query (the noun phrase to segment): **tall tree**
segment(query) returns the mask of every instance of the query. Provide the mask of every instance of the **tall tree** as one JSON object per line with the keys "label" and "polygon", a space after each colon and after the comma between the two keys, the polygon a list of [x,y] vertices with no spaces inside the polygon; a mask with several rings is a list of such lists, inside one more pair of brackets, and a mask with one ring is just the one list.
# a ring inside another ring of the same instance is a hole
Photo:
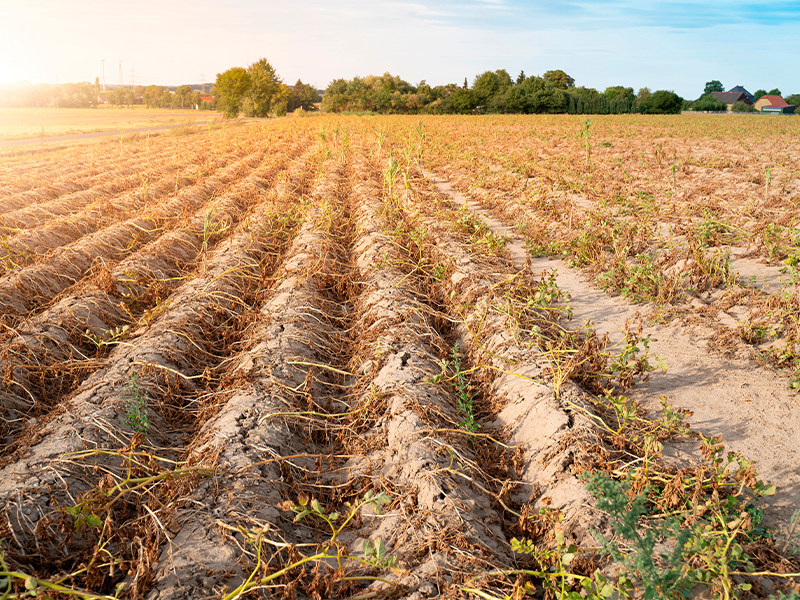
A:
{"label": "tall tree", "polygon": [[559,69],[560,70],[551,70],[544,73],[543,78],[551,83],[555,87],[558,89],[565,90],[575,86],[575,80],[565,72]]}
{"label": "tall tree", "polygon": [[756,100],[757,100],[761,97],[767,94],[766,90],[762,89],[758,89],[753,95]]}
{"label": "tall tree", "polygon": [[505,70],[501,69],[496,71],[487,71],[477,76],[474,81],[472,90],[479,104],[487,108],[491,103],[493,98],[503,94],[512,84],[512,80]]}
{"label": "tall tree", "polygon": [[563,112],[566,107],[566,96],[564,92],[553,85],[550,81],[543,78],[533,76],[526,78],[523,82],[508,89],[505,95],[505,105],[507,111],[512,112],[529,114],[534,113],[554,113]]}
{"label": "tall tree", "polygon": [[190,85],[181,85],[176,90],[173,101],[176,108],[190,108],[194,106],[192,99],[193,91]]}
{"label": "tall tree", "polygon": [[223,113],[226,118],[235,118],[239,113],[246,95],[250,87],[250,76],[245,68],[235,67],[217,75],[215,85],[217,106]]}
{"label": "tall tree", "polygon": [[703,93],[703,96],[707,95],[713,92],[723,92],[724,90],[723,84],[718,80],[710,80],[712,81],[706,82]]}
{"label": "tall tree", "polygon": [[641,104],[640,108],[641,112],[649,114],[676,114],[680,112],[683,104],[683,99],[672,91],[662,90],[658,90],[647,97]]}
{"label": "tall tree", "polygon": [[282,90],[282,81],[278,76],[275,70],[265,58],[261,58],[246,69],[250,80],[250,86],[247,94],[252,106],[252,116],[261,117],[268,116],[273,109],[273,105],[279,102]]}
{"label": "tall tree", "polygon": [[314,110],[315,103],[320,101],[319,95],[311,85],[303,83],[299,78],[292,88],[287,108],[288,111],[293,111],[299,108],[308,111]]}
{"label": "tall tree", "polygon": [[782,96],[781,90],[777,88],[774,88],[768,92],[769,95],[773,95]]}
{"label": "tall tree", "polygon": [[632,88],[621,86],[609,86],[603,93],[608,102],[609,112],[614,113],[629,113],[634,104],[635,100],[635,96]]}

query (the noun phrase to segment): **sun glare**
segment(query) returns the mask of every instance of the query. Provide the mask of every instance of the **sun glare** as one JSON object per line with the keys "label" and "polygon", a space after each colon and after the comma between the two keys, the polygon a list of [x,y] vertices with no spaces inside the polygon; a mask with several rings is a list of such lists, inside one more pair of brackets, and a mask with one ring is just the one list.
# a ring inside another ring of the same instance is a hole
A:
{"label": "sun glare", "polygon": [[15,80],[14,73],[10,67],[0,62],[0,84],[4,84],[13,83]]}

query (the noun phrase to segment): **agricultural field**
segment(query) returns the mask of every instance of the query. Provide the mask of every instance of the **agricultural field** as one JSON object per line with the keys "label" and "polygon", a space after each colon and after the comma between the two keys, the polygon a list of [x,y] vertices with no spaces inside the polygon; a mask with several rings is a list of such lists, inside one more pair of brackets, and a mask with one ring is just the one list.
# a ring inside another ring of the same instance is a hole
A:
{"label": "agricultural field", "polygon": [[627,115],[616,117],[306,117],[207,127],[193,133],[0,150],[0,597],[147,598],[484,598],[794,598],[800,587],[800,428],[800,235],[799,120],[792,118]]}
{"label": "agricultural field", "polygon": [[211,121],[216,121],[220,118],[217,113],[206,111],[167,109],[150,109],[143,107],[100,107],[96,108],[0,108],[0,141],[23,138],[36,138],[110,130],[121,131],[152,127],[204,125]]}

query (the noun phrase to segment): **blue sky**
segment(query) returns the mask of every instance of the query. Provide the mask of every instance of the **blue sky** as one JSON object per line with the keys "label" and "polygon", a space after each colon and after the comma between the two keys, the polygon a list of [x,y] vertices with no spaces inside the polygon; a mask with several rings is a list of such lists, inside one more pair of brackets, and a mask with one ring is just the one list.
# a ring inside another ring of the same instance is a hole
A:
{"label": "blue sky", "polygon": [[603,89],[609,85],[670,89],[687,98],[697,98],[707,80],[718,79],[728,88],[740,84],[751,90],[778,87],[785,94],[799,92],[797,40],[800,36],[800,1],[729,0],[725,2],[552,0],[548,1],[494,0],[293,0],[242,0],[227,2],[199,0],[0,0],[0,81],[24,79],[39,83],[90,80],[101,74],[101,59],[105,59],[105,81],[118,84],[121,60],[123,82],[174,84],[214,80],[216,73],[266,57],[289,84],[299,78],[323,88],[332,78],[390,72],[416,84],[423,78],[431,84],[470,81],[481,71],[505,68],[515,77],[522,69],[528,75],[561,68],[574,77],[577,84]]}

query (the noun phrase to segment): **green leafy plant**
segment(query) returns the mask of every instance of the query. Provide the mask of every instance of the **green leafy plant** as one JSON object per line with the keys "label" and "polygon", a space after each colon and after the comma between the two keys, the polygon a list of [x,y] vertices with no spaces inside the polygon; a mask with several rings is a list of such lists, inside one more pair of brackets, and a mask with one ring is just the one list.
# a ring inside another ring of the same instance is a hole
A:
{"label": "green leafy plant", "polygon": [[127,390],[128,401],[126,419],[127,423],[135,432],[147,435],[150,428],[150,423],[148,411],[149,397],[147,391],[141,384],[137,373],[133,373],[128,376]]}
{"label": "green leafy plant", "polygon": [[[40,579],[30,574],[17,570],[11,570],[5,560],[5,556],[0,545],[0,600],[9,600],[27,597],[36,598],[50,598],[53,594],[85,600],[116,600],[117,596],[112,596],[101,594],[97,594],[77,588],[65,586],[61,583],[66,577],[57,582]],[[14,580],[21,584],[21,590],[14,585]],[[124,584],[118,584],[117,588],[120,592]]]}
{"label": "green leafy plant", "polygon": [[[599,472],[589,479],[588,489],[596,496],[598,508],[608,513],[617,538],[609,541],[598,536],[601,546],[600,551],[611,556],[622,568],[624,576],[639,581],[644,590],[643,599],[648,600],[682,598],[689,597],[692,586],[695,582],[697,573],[687,567],[684,562],[688,552],[686,548],[692,535],[691,529],[681,529],[679,518],[675,517],[652,523],[646,530],[640,526],[640,519],[650,513],[646,506],[647,494],[642,493],[629,500],[630,483],[616,481]],[[672,541],[670,547],[658,552],[656,547],[664,538]]]}
{"label": "green leafy plant", "polygon": [[[458,405],[458,412],[462,419],[459,426],[471,432],[476,432],[481,428],[475,417],[473,403],[473,397],[469,389],[469,382],[465,373],[462,369],[462,361],[460,353],[459,344],[455,343],[451,352],[451,360],[444,360],[440,363],[443,373],[431,379],[433,383],[437,383],[443,379],[448,380],[455,391]],[[447,375],[448,371],[452,371],[452,375]]]}
{"label": "green leafy plant", "polygon": [[363,543],[362,548],[366,559],[370,565],[379,568],[392,568],[396,563],[398,558],[388,555],[383,539],[379,538],[373,542],[366,540]]}
{"label": "green leafy plant", "polygon": [[385,198],[386,197],[392,198],[394,194],[395,180],[398,173],[400,172],[401,168],[400,164],[393,158],[390,161],[384,176],[383,193]]}

